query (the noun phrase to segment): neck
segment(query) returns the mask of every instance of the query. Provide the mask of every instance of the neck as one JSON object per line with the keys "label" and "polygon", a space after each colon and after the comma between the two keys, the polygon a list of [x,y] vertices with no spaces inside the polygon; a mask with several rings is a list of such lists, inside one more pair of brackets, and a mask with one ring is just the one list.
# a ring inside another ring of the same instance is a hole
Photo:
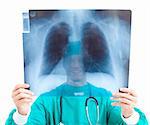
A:
{"label": "neck", "polygon": [[67,79],[67,84],[74,86],[77,86],[78,87],[86,85],[87,83],[85,79],[78,81],[73,80],[69,79]]}

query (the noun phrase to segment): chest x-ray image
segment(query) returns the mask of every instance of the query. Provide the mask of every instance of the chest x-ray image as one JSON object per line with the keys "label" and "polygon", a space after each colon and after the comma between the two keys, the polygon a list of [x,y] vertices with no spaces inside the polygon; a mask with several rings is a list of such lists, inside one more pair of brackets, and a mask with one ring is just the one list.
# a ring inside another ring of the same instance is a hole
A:
{"label": "chest x-ray image", "polygon": [[[65,83],[69,83],[71,85],[76,87],[81,86],[86,83],[99,87],[104,88],[112,92],[117,91],[121,87],[128,87],[129,66],[130,50],[131,22],[131,10],[29,10],[29,13],[23,14],[24,20],[23,46],[24,54],[24,76],[25,82],[30,84],[30,89],[37,95],[38,95],[51,90],[59,86],[63,86],[63,89]],[[78,92],[74,94],[83,95],[83,93]]]}

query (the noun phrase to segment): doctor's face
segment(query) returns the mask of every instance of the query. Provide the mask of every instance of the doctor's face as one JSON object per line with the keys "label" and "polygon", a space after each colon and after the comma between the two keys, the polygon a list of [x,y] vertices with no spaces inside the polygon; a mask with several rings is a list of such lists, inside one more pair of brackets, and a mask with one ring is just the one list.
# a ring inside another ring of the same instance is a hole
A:
{"label": "doctor's face", "polygon": [[84,70],[83,63],[81,56],[82,55],[73,55],[66,57],[64,60],[64,67],[66,71],[67,75],[68,78],[75,82],[80,82],[84,80],[85,78],[85,74]]}

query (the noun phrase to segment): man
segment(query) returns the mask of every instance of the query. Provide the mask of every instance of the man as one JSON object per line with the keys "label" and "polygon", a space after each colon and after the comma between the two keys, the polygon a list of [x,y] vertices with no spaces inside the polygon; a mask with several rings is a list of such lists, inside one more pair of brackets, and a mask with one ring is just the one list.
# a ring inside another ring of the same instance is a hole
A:
{"label": "man", "polygon": [[[10,113],[9,117],[6,122],[6,125],[12,125],[16,124],[23,125],[21,124],[32,125],[56,125],[60,124],[69,125],[127,125],[125,124],[134,125],[146,125],[148,124],[145,116],[139,109],[135,108],[137,101],[137,96],[134,91],[127,88],[121,88],[120,91],[112,95],[111,93],[106,90],[102,88],[98,88],[87,82],[83,63],[82,56],[78,48],[79,45],[78,42],[71,42],[71,47],[74,47],[73,51],[69,51],[66,55],[63,62],[64,68],[66,69],[67,79],[66,83],[63,84],[55,89],[43,94],[35,101],[31,108],[31,103],[33,100],[33,93],[29,90],[26,89],[30,86],[27,84],[20,84],[16,85],[12,93],[12,97],[14,102],[16,106],[16,111],[15,109]],[[95,101],[91,100],[87,101],[89,97],[95,98]],[[86,100],[87,102],[87,106],[89,110],[86,110]],[[98,109],[96,108],[98,105]]]}

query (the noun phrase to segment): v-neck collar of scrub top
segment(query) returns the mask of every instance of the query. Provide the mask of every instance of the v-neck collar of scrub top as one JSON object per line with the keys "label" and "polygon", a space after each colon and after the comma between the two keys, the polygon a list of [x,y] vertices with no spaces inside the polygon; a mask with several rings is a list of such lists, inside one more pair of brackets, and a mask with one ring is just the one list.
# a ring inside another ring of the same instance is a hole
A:
{"label": "v-neck collar of scrub top", "polygon": [[74,86],[67,83],[65,83],[62,88],[62,94],[61,92],[62,96],[90,96],[90,91],[91,93],[90,88],[89,86],[91,85],[88,83],[84,84],[86,85],[80,86]]}

